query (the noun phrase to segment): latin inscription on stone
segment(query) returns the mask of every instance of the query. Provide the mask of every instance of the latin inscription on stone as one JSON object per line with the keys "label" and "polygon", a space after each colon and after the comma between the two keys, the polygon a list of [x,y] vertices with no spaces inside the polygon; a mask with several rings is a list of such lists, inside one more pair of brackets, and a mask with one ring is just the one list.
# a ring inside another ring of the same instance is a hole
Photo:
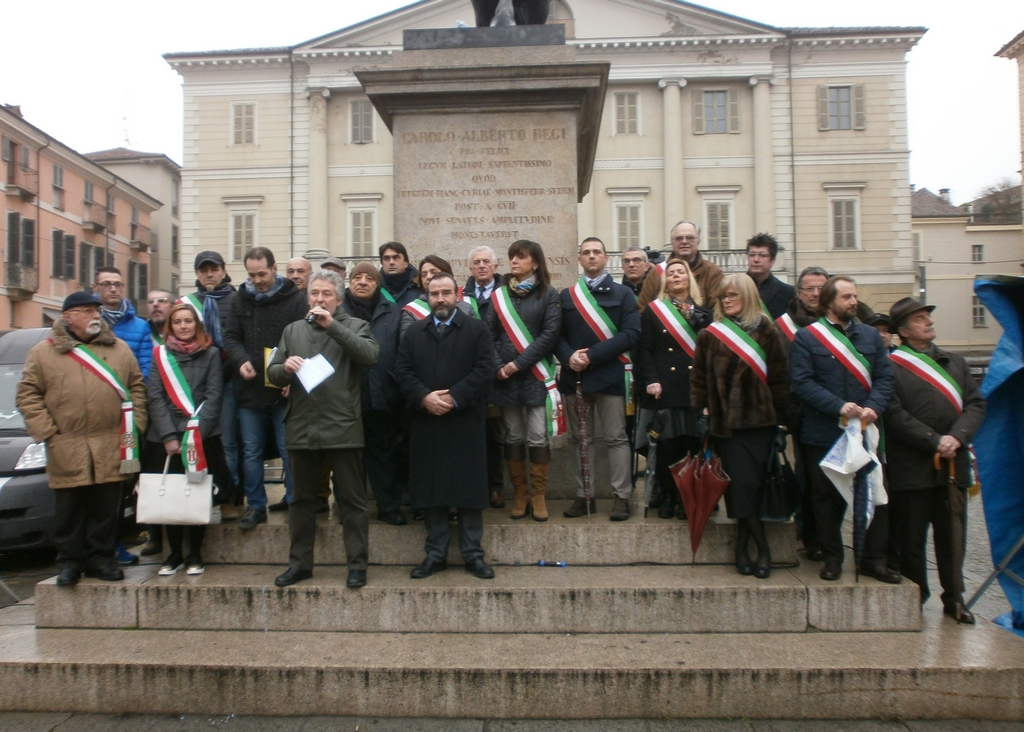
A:
{"label": "latin inscription on stone", "polygon": [[562,288],[576,280],[576,249],[577,175],[575,117],[571,112],[550,111],[533,113],[429,115],[396,115],[393,129],[395,170],[395,237],[407,246],[415,261],[432,252],[450,260],[460,280],[468,274],[468,253],[474,246],[487,245],[494,249],[501,264],[500,271],[507,271],[509,245],[519,239],[531,239],[543,245],[555,286]]}

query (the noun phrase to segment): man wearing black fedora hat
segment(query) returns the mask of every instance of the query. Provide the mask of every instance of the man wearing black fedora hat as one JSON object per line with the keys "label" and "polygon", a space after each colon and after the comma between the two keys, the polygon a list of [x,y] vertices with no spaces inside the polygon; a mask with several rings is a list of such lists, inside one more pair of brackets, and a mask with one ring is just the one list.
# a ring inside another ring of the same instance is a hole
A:
{"label": "man wearing black fedora hat", "polygon": [[935,346],[936,334],[931,314],[935,308],[908,296],[894,304],[890,313],[891,324],[902,345],[892,353],[894,390],[884,416],[887,444],[891,515],[900,538],[900,572],[920,587],[922,605],[929,597],[926,566],[927,526],[932,525],[944,612],[960,622],[975,623],[974,616],[963,603],[963,567],[965,543],[967,488],[969,484],[969,445],[984,419],[985,402],[963,357]]}

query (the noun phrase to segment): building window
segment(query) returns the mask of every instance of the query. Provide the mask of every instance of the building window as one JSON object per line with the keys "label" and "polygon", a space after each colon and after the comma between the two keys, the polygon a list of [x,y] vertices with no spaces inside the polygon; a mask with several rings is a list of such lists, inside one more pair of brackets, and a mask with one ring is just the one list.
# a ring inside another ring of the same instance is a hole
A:
{"label": "building window", "polygon": [[137,309],[140,303],[144,302],[149,291],[148,276],[148,264],[129,260],[128,265],[128,297]]}
{"label": "building window", "polygon": [[13,161],[14,157],[14,152],[15,144],[13,140],[5,135],[2,135],[2,144],[0,144],[0,159],[5,162]]}
{"label": "building window", "polygon": [[733,89],[696,91],[693,95],[694,104],[693,115],[694,134],[715,134],[738,133],[740,129],[739,122],[739,107],[737,90]]}
{"label": "building window", "polygon": [[365,99],[351,100],[350,111],[351,109],[350,139],[353,144],[368,144],[374,142],[373,107],[369,100]]}
{"label": "building window", "polygon": [[9,212],[7,220],[8,227],[7,256],[7,263],[18,264],[28,267],[36,267],[35,220],[22,218],[19,213]]}
{"label": "building window", "polygon": [[641,203],[623,203],[615,205],[616,223],[616,250],[623,251],[628,249],[642,247],[641,224]]}
{"label": "building window", "polygon": [[58,209],[63,210],[65,197],[63,175],[63,167],[54,164],[52,174],[53,206]]}
{"label": "building window", "polygon": [[179,238],[179,230],[177,225],[171,225],[171,261],[172,265],[177,266],[180,264]]}
{"label": "building window", "polygon": [[615,102],[615,135],[639,135],[639,117],[638,113],[639,97],[638,92],[620,92],[614,94]]}
{"label": "building window", "polygon": [[75,276],[76,253],[75,248],[76,241],[73,235],[67,234],[60,230],[52,230],[52,264],[51,275],[56,278],[73,280]]}
{"label": "building window", "polygon": [[831,238],[834,249],[848,250],[857,248],[857,199],[837,199],[830,200],[831,210]]}
{"label": "building window", "polygon": [[255,144],[255,103],[249,102],[245,103],[234,103],[232,106],[233,121],[232,126],[233,144],[238,145]]}
{"label": "building window", "polygon": [[974,263],[980,263],[984,262],[984,245],[979,244],[971,245],[971,253],[972,257],[971,261]]}
{"label": "building window", "polygon": [[87,204],[92,204],[94,201],[94,185],[92,181],[85,180],[84,185],[84,190],[83,201]]}
{"label": "building window", "polygon": [[978,296],[972,296],[972,308],[973,328],[986,328],[986,309],[980,300]]}
{"label": "building window", "polygon": [[351,256],[372,256],[375,250],[374,243],[374,225],[375,211],[371,209],[350,209],[349,213],[350,221],[350,248]]}
{"label": "building window", "polygon": [[818,86],[818,106],[819,130],[864,130],[866,125],[864,86],[859,84],[838,86]]}
{"label": "building window", "polygon": [[92,282],[93,246],[83,241],[80,245],[79,250],[79,283],[84,288],[89,286]]}
{"label": "building window", "polygon": [[256,211],[232,211],[230,215],[230,238],[229,243],[232,262],[242,262],[246,252],[256,245]]}
{"label": "building window", "polygon": [[178,274],[172,274],[170,278],[170,284],[171,294],[175,299],[179,297],[180,277]]}
{"label": "building window", "polygon": [[179,197],[180,193],[179,188],[179,182],[176,180],[172,180],[171,201],[171,215],[176,218],[179,217]]}
{"label": "building window", "polygon": [[27,170],[30,169],[30,162],[31,148],[27,145],[21,145],[20,152],[20,163],[22,168]]}
{"label": "building window", "polygon": [[732,201],[707,201],[705,205],[705,228],[704,243],[709,250],[726,250],[731,249],[732,218]]}

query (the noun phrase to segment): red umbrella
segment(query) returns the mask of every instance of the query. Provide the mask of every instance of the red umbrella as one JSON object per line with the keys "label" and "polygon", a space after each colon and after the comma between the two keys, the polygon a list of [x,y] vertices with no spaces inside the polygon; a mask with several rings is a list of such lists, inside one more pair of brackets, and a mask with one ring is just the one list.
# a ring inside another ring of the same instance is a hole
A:
{"label": "red umbrella", "polygon": [[712,453],[703,451],[696,456],[690,456],[672,466],[671,470],[685,508],[689,526],[692,553],[694,562],[708,519],[729,484],[730,479],[722,468],[720,458]]}

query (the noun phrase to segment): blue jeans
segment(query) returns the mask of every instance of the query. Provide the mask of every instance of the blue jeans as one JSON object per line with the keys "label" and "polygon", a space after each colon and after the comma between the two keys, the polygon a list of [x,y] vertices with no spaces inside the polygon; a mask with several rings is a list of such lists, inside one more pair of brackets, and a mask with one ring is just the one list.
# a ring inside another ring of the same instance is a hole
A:
{"label": "blue jeans", "polygon": [[292,480],[288,455],[285,445],[285,414],[288,403],[282,398],[270,409],[262,409],[238,407],[240,435],[242,446],[242,464],[245,490],[248,506],[257,511],[266,511],[267,499],[264,481],[264,453],[269,429],[273,430],[277,447],[283,463],[286,492],[285,499],[291,504]]}
{"label": "blue jeans", "polygon": [[229,380],[224,385],[221,411],[219,419],[220,435],[227,466],[232,480],[232,488],[231,495],[222,496],[222,502],[233,502],[236,495],[239,495],[242,487],[239,470],[238,433],[238,407],[232,384]]}

